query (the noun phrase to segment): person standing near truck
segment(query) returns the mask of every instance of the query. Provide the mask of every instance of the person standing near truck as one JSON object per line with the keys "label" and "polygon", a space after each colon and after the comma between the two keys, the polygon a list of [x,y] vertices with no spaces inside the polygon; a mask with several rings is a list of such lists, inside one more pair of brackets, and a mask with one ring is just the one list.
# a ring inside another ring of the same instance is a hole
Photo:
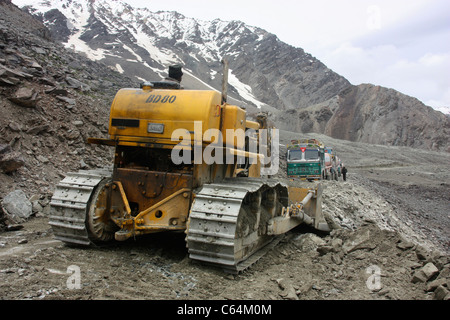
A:
{"label": "person standing near truck", "polygon": [[346,181],[347,172],[347,168],[344,166],[342,166],[342,172],[343,180]]}

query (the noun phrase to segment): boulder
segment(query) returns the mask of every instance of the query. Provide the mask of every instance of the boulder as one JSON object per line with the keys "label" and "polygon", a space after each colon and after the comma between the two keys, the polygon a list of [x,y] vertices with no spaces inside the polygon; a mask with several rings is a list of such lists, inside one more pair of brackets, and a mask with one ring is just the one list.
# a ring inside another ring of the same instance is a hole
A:
{"label": "boulder", "polygon": [[19,152],[13,151],[9,145],[0,145],[0,170],[4,173],[10,173],[18,169],[23,166],[25,162],[22,156]]}
{"label": "boulder", "polygon": [[437,268],[433,263],[429,262],[423,267],[414,273],[412,280],[413,283],[423,282],[424,283],[426,282],[440,271]]}
{"label": "boulder", "polygon": [[0,144],[0,156],[1,156],[9,152],[11,152],[11,148],[10,145],[6,144]]}
{"label": "boulder", "polygon": [[46,77],[41,77],[39,80],[40,83],[54,87],[56,86],[55,82],[52,80]]}
{"label": "boulder", "polygon": [[284,291],[279,295],[284,299],[289,300],[299,300],[295,289],[292,284],[285,280],[281,278],[282,279],[278,279],[274,280],[278,283],[279,288]]}
{"label": "boulder", "polygon": [[67,76],[65,80],[69,86],[78,90],[80,90],[83,92],[90,91],[90,87],[89,86],[74,78]]}
{"label": "boulder", "polygon": [[64,96],[56,96],[57,99],[64,102],[68,103],[70,105],[74,105],[76,104],[76,100],[74,99],[69,98]]}
{"label": "boulder", "polygon": [[16,84],[15,79],[9,78],[4,78],[0,77],[0,85],[7,86],[14,86]]}
{"label": "boulder", "polygon": [[19,152],[14,151],[1,156],[0,157],[0,167],[1,171],[5,173],[9,173],[13,172],[22,167],[25,163],[25,162],[22,156]]}
{"label": "boulder", "polygon": [[438,279],[431,281],[427,284],[426,291],[428,292],[435,291],[437,288],[438,287],[442,285],[446,285],[447,281],[447,279],[443,278],[439,278],[441,279]]}
{"label": "boulder", "polygon": [[333,251],[333,247],[329,245],[322,245],[324,246],[320,246],[316,249],[319,254],[322,255],[326,255],[328,253]]}
{"label": "boulder", "polygon": [[21,222],[29,218],[32,214],[32,205],[23,191],[19,189],[12,192],[5,196],[3,200],[3,208],[6,214],[16,223]]}
{"label": "boulder", "polygon": [[357,232],[353,235],[346,241],[345,242],[342,247],[343,250],[346,254],[357,250],[371,248],[373,247],[373,243],[370,242],[370,230],[366,230],[362,232]]}
{"label": "boulder", "polygon": [[408,240],[402,239],[401,241],[397,243],[397,248],[398,248],[404,251],[410,249],[414,247],[414,244]]}
{"label": "boulder", "polygon": [[293,239],[294,240],[294,244],[301,250],[305,252],[312,251],[316,251],[318,247],[326,245],[326,242],[321,238],[314,234],[310,233],[305,233],[307,234],[302,234],[299,236]]}
{"label": "boulder", "polygon": [[[44,91],[47,94],[52,94],[58,96],[64,97],[68,96],[69,92],[65,89],[60,87],[54,86]],[[59,99],[62,101],[64,100]]]}
{"label": "boulder", "polygon": [[40,64],[35,61],[29,61],[29,67],[41,71],[43,70],[43,68]]}
{"label": "boulder", "polygon": [[424,247],[420,246],[417,246],[416,250],[416,255],[419,260],[425,260],[427,259],[429,255],[427,251]]}
{"label": "boulder", "polygon": [[22,78],[26,78],[27,74],[26,74],[22,72],[11,69],[4,66],[0,66],[0,76],[3,77],[7,77]]}
{"label": "boulder", "polygon": [[446,288],[441,285],[439,286],[438,286],[434,292],[434,299],[439,300],[449,300],[450,298],[450,292]]}
{"label": "boulder", "polygon": [[16,85],[20,83],[22,78],[23,79],[31,79],[32,77],[33,76],[24,72],[14,70],[6,67],[2,65],[0,65],[0,84],[5,85]]}
{"label": "boulder", "polygon": [[8,99],[21,106],[26,107],[32,108],[36,107],[36,106],[38,99],[38,93],[36,92],[32,89],[25,87],[21,87],[14,93],[12,97]]}
{"label": "boulder", "polygon": [[39,134],[43,132],[47,132],[50,128],[51,127],[47,124],[43,125],[41,125],[35,126],[27,130],[27,133],[30,134],[35,135]]}
{"label": "boulder", "polygon": [[31,49],[36,53],[44,55],[45,54],[47,54],[46,50],[44,48],[33,46]]}

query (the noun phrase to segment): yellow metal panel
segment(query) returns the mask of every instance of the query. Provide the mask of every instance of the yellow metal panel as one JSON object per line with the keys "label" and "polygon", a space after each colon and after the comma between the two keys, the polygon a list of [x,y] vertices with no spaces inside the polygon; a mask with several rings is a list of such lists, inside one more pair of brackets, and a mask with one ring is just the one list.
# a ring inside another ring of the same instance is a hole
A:
{"label": "yellow metal panel", "polygon": [[[240,149],[244,149],[245,143],[246,111],[236,106],[228,105],[224,105],[222,113],[222,133],[225,145],[231,147],[235,147]],[[239,134],[244,134],[243,138],[234,138],[239,136]],[[228,140],[227,137],[227,130],[230,130],[228,136]]]}
{"label": "yellow metal panel", "polygon": [[[219,129],[220,122],[221,98],[220,93],[213,91],[181,90],[153,90],[131,89],[121,89],[116,95],[111,107],[110,116],[110,125],[109,132],[112,140],[120,136],[149,137],[156,138],[159,140],[170,140],[175,129],[186,129],[191,135],[192,140],[194,137],[194,129],[200,129],[199,125],[195,126],[196,121],[201,124],[201,133],[203,137],[205,131],[212,128]],[[148,127],[153,124],[162,124],[164,127],[162,132],[151,132]],[[128,125],[127,121],[134,121],[134,125]],[[113,126],[113,119],[116,119],[116,125]],[[125,124],[117,126],[117,122]]]}
{"label": "yellow metal panel", "polygon": [[249,177],[260,177],[261,175],[261,163],[259,159],[259,157],[257,163],[250,165],[249,170],[248,168],[249,173]]}
{"label": "yellow metal panel", "polygon": [[259,123],[247,120],[246,123],[246,128],[257,130],[261,129],[260,128],[260,127]]}
{"label": "yellow metal panel", "polygon": [[262,154],[253,153],[242,150],[228,148],[227,147],[226,152],[231,154],[235,156],[240,156],[256,160],[258,160],[258,162],[260,162],[264,161],[264,155]]}
{"label": "yellow metal panel", "polygon": [[191,190],[186,188],[179,190],[153,206],[141,212],[135,219],[137,230],[154,230],[162,227],[173,228],[179,228],[184,229],[189,210]]}
{"label": "yellow metal panel", "polygon": [[307,188],[302,188],[294,187],[290,186],[288,190],[289,190],[289,198],[293,203],[297,202],[301,202],[307,195],[309,193],[309,189]]}

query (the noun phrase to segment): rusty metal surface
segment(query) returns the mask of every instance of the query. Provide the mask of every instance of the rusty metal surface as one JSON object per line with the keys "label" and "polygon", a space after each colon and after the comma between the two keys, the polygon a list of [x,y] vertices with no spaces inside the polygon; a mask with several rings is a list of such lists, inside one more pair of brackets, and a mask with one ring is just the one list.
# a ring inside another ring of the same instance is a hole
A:
{"label": "rusty metal surface", "polygon": [[114,221],[121,229],[115,235],[116,240],[122,241],[134,236],[155,232],[173,230],[184,230],[186,227],[186,223],[192,198],[191,190],[192,180],[192,175],[185,173],[160,172],[129,168],[115,168],[111,190],[111,203],[110,205],[111,217]]}
{"label": "rusty metal surface", "polygon": [[114,181],[120,181],[123,186],[123,188],[129,203],[137,204],[138,208],[134,208],[135,214],[140,212],[150,207],[172,195],[174,193],[181,189],[187,188],[191,188],[192,180],[192,175],[181,173],[172,173],[123,168],[119,168],[115,170],[113,178]]}

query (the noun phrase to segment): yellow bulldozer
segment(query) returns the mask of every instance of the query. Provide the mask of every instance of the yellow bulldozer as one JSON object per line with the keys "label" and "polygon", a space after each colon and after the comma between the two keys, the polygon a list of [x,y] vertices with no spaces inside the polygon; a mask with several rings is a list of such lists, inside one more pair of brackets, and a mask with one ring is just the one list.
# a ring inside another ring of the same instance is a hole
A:
{"label": "yellow bulldozer", "polygon": [[[136,88],[119,89],[111,105],[109,124],[109,138],[88,138],[89,143],[115,147],[114,163],[111,169],[82,170],[68,174],[56,187],[51,203],[49,222],[56,238],[69,244],[83,245],[111,241],[122,241],[142,235],[164,231],[185,232],[188,251],[191,259],[214,265],[232,273],[240,272],[251,265],[276,244],[281,235],[302,223],[306,223],[322,231],[330,231],[321,208],[322,189],[320,183],[312,188],[291,187],[264,174],[270,157],[270,145],[276,141],[261,143],[264,130],[269,131],[266,116],[259,116],[254,122],[247,119],[245,109],[226,103],[227,68],[225,63],[223,93],[212,90],[184,90],[176,83],[167,81],[147,82]],[[243,139],[236,132],[244,132]],[[269,152],[262,153],[264,146]]]}

